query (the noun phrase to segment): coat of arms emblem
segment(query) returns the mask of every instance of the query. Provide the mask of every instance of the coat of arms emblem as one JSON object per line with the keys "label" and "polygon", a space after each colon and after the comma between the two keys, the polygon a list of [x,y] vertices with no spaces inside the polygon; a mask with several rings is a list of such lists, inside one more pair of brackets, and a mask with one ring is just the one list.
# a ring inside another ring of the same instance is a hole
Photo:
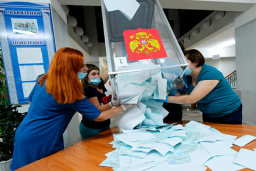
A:
{"label": "coat of arms emblem", "polygon": [[124,35],[126,47],[127,52],[129,61],[140,60],[147,59],[162,58],[167,57],[166,51],[165,50],[158,32],[156,29],[140,29],[136,30],[128,30],[124,31]]}

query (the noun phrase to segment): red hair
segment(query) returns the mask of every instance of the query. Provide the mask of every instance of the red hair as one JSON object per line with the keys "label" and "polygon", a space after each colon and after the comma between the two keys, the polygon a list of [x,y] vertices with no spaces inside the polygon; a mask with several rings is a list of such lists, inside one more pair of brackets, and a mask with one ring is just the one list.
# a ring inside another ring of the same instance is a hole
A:
{"label": "red hair", "polygon": [[46,90],[50,95],[51,93],[53,97],[58,103],[63,104],[70,103],[70,104],[76,101],[76,100],[80,100],[84,98],[83,92],[83,88],[78,78],[78,73],[81,68],[82,67],[84,58],[82,53],[78,50],[66,47],[65,47],[58,50],[53,57],[51,61],[49,71],[43,76],[39,82],[40,86],[42,86],[45,80],[46,82]]}

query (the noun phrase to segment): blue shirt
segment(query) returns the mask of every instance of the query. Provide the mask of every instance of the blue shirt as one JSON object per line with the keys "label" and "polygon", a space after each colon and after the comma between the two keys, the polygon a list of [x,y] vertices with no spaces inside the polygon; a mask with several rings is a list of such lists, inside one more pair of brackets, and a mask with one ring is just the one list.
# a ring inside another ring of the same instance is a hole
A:
{"label": "blue shirt", "polygon": [[11,168],[13,171],[28,164],[47,156],[57,152],[64,148],[63,139],[63,134],[73,116],[77,111],[89,120],[91,121],[98,117],[101,113],[94,105],[89,102],[86,98],[82,100],[78,100],[71,104],[60,104],[56,102],[53,98],[51,94],[47,93],[44,84],[41,88],[37,83],[33,89],[29,97],[29,101],[32,101],[31,105],[27,114],[17,129],[15,135],[15,141],[13,157]]}
{"label": "blue shirt", "polygon": [[[241,105],[241,101],[221,72],[214,67],[204,64],[198,76],[196,83],[197,85],[200,81],[209,80],[219,80],[219,82],[213,90],[203,98],[197,102],[197,103],[199,110],[208,115],[211,117],[220,117],[225,115],[230,114],[234,111]],[[192,77],[187,75],[188,91],[189,94],[193,91],[194,87],[192,83]]]}

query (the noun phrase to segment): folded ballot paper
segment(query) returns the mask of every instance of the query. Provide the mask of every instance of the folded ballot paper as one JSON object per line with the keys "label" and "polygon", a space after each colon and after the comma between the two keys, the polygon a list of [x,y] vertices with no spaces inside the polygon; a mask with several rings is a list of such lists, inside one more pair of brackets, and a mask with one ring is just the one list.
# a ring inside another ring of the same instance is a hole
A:
{"label": "folded ballot paper", "polygon": [[140,6],[140,4],[135,0],[104,0],[105,5],[108,12],[119,10],[127,19],[131,20],[137,11]]}
{"label": "folded ballot paper", "polygon": [[[107,158],[99,165],[101,166],[112,167],[114,171],[160,171],[178,170],[181,171],[205,171],[207,167],[214,171],[233,171],[248,168],[256,171],[256,164],[255,160],[256,156],[256,152],[251,150],[243,149],[237,152],[231,148],[235,142],[236,136],[224,134],[215,129],[203,124],[191,120],[185,127],[181,125],[166,124],[161,126],[145,126],[137,127],[137,129],[131,130],[124,130],[123,133],[113,134],[114,140],[111,144],[115,150],[106,154]],[[135,107],[134,110],[144,110],[145,106],[140,104],[140,107]]]}
{"label": "folded ballot paper", "polygon": [[[134,104],[135,106],[130,108],[122,115],[116,120],[116,125],[123,129],[132,129],[137,126],[147,126],[154,125],[159,126],[164,125],[163,119],[170,113],[163,108],[163,103],[156,100],[165,100],[167,95],[167,79],[162,78],[161,70],[157,69],[159,67],[148,61],[147,66],[150,67],[154,66],[155,70],[125,73],[121,73],[116,76],[116,81],[118,89],[118,97],[121,104]],[[141,66],[143,62],[139,61],[140,62],[135,62],[124,68],[135,69]],[[123,67],[120,67],[118,71],[122,71]]]}

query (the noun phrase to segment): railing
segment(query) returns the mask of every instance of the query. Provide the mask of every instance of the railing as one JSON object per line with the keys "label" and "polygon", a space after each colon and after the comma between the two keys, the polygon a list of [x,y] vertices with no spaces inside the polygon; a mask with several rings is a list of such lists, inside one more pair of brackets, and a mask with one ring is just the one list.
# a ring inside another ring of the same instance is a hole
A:
{"label": "railing", "polygon": [[232,73],[225,77],[226,79],[230,84],[233,89],[237,88],[237,77],[236,70],[232,72]]}

